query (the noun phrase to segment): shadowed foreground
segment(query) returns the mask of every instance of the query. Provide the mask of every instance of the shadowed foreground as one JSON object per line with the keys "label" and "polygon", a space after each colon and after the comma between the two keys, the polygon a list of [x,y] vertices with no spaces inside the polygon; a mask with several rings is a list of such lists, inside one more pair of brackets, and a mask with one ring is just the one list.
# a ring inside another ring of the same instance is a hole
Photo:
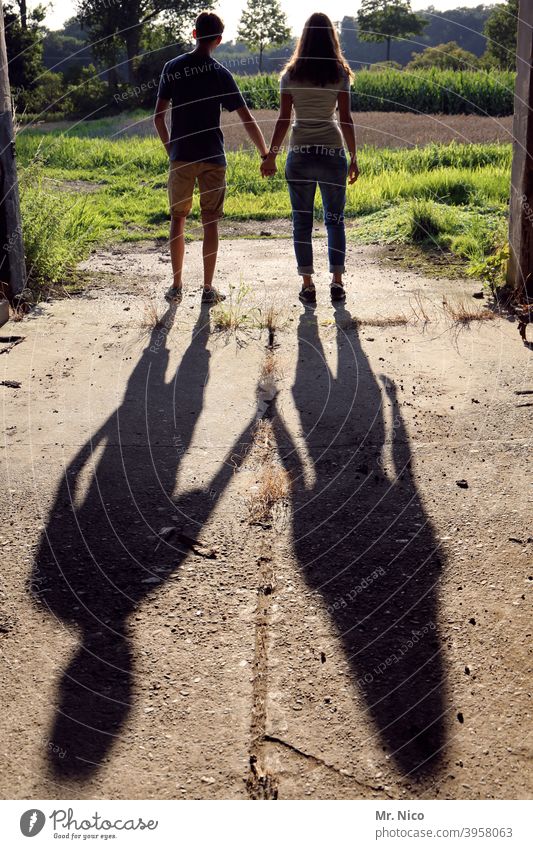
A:
{"label": "shadowed foreground", "polygon": [[[310,468],[305,476],[297,448],[279,416],[274,419],[283,460],[293,479],[292,532],[297,564],[310,587],[322,595],[350,665],[353,683],[364,695],[364,703],[379,736],[404,776],[418,777],[436,771],[445,746],[445,680],[438,625],[438,585],[442,568],[442,556],[411,471],[411,448],[397,401],[394,384],[383,377],[383,388],[379,385],[363,351],[349,312],[341,307],[336,310],[337,371],[335,376],[324,352],[316,316],[311,310],[301,315],[298,327],[298,360],[292,393]],[[386,428],[386,414],[392,423],[392,430]],[[391,450],[387,467],[382,461]]]}

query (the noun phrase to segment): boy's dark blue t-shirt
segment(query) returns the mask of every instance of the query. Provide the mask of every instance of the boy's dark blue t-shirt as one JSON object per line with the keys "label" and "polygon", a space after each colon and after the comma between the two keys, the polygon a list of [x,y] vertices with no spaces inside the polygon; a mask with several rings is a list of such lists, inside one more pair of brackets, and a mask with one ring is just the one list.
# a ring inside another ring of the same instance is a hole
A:
{"label": "boy's dark blue t-shirt", "polygon": [[164,66],[159,85],[158,97],[172,101],[170,143],[170,159],[192,162],[208,161],[214,164],[225,165],[223,134],[220,128],[221,108],[232,111],[245,106],[245,102],[231,73],[209,56],[186,53],[170,61]]}

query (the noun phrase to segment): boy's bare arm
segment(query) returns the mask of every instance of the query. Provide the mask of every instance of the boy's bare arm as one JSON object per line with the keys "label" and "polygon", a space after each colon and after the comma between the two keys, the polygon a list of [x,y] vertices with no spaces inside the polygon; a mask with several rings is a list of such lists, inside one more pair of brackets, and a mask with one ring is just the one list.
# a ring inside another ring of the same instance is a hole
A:
{"label": "boy's bare arm", "polygon": [[246,106],[243,106],[236,111],[239,116],[249,137],[258,150],[261,156],[266,156],[268,151],[262,132],[254,117]]}
{"label": "boy's bare arm", "polygon": [[170,153],[170,139],[165,117],[171,101],[158,98],[156,102],[153,121],[157,132],[168,154]]}

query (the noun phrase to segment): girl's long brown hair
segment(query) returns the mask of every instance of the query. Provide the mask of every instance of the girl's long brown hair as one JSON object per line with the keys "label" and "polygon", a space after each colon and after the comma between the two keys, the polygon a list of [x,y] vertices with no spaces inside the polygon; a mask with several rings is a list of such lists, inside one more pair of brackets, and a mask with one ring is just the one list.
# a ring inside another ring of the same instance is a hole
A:
{"label": "girl's long brown hair", "polygon": [[306,22],[292,57],[284,69],[291,80],[301,82],[308,82],[313,85],[322,86],[339,82],[345,74],[351,77],[351,70],[342,52],[337,33],[329,17],[322,13],[313,13]]}

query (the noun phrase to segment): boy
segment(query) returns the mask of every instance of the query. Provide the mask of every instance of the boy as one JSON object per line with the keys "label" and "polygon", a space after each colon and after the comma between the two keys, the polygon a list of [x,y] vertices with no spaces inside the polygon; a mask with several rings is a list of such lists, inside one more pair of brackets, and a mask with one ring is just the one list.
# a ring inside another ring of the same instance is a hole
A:
{"label": "boy", "polygon": [[[166,64],[161,75],[154,117],[155,127],[169,155],[170,169],[168,186],[171,214],[170,249],[173,273],[173,284],[164,296],[168,302],[180,303],[182,296],[182,271],[184,255],[184,234],[185,220],[191,209],[194,185],[198,181],[203,232],[203,259],[204,281],[202,302],[213,304],[226,298],[212,286],[218,248],[218,221],[223,213],[226,162],[220,120],[221,108],[237,112],[250,138],[264,159],[267,154],[267,148],[261,131],[249,110],[230,72],[212,58],[212,54],[221,42],[224,24],[215,13],[202,12],[196,19],[193,35],[196,40],[196,47],[192,52],[181,55]],[[169,135],[164,116],[172,103],[171,131]]]}

